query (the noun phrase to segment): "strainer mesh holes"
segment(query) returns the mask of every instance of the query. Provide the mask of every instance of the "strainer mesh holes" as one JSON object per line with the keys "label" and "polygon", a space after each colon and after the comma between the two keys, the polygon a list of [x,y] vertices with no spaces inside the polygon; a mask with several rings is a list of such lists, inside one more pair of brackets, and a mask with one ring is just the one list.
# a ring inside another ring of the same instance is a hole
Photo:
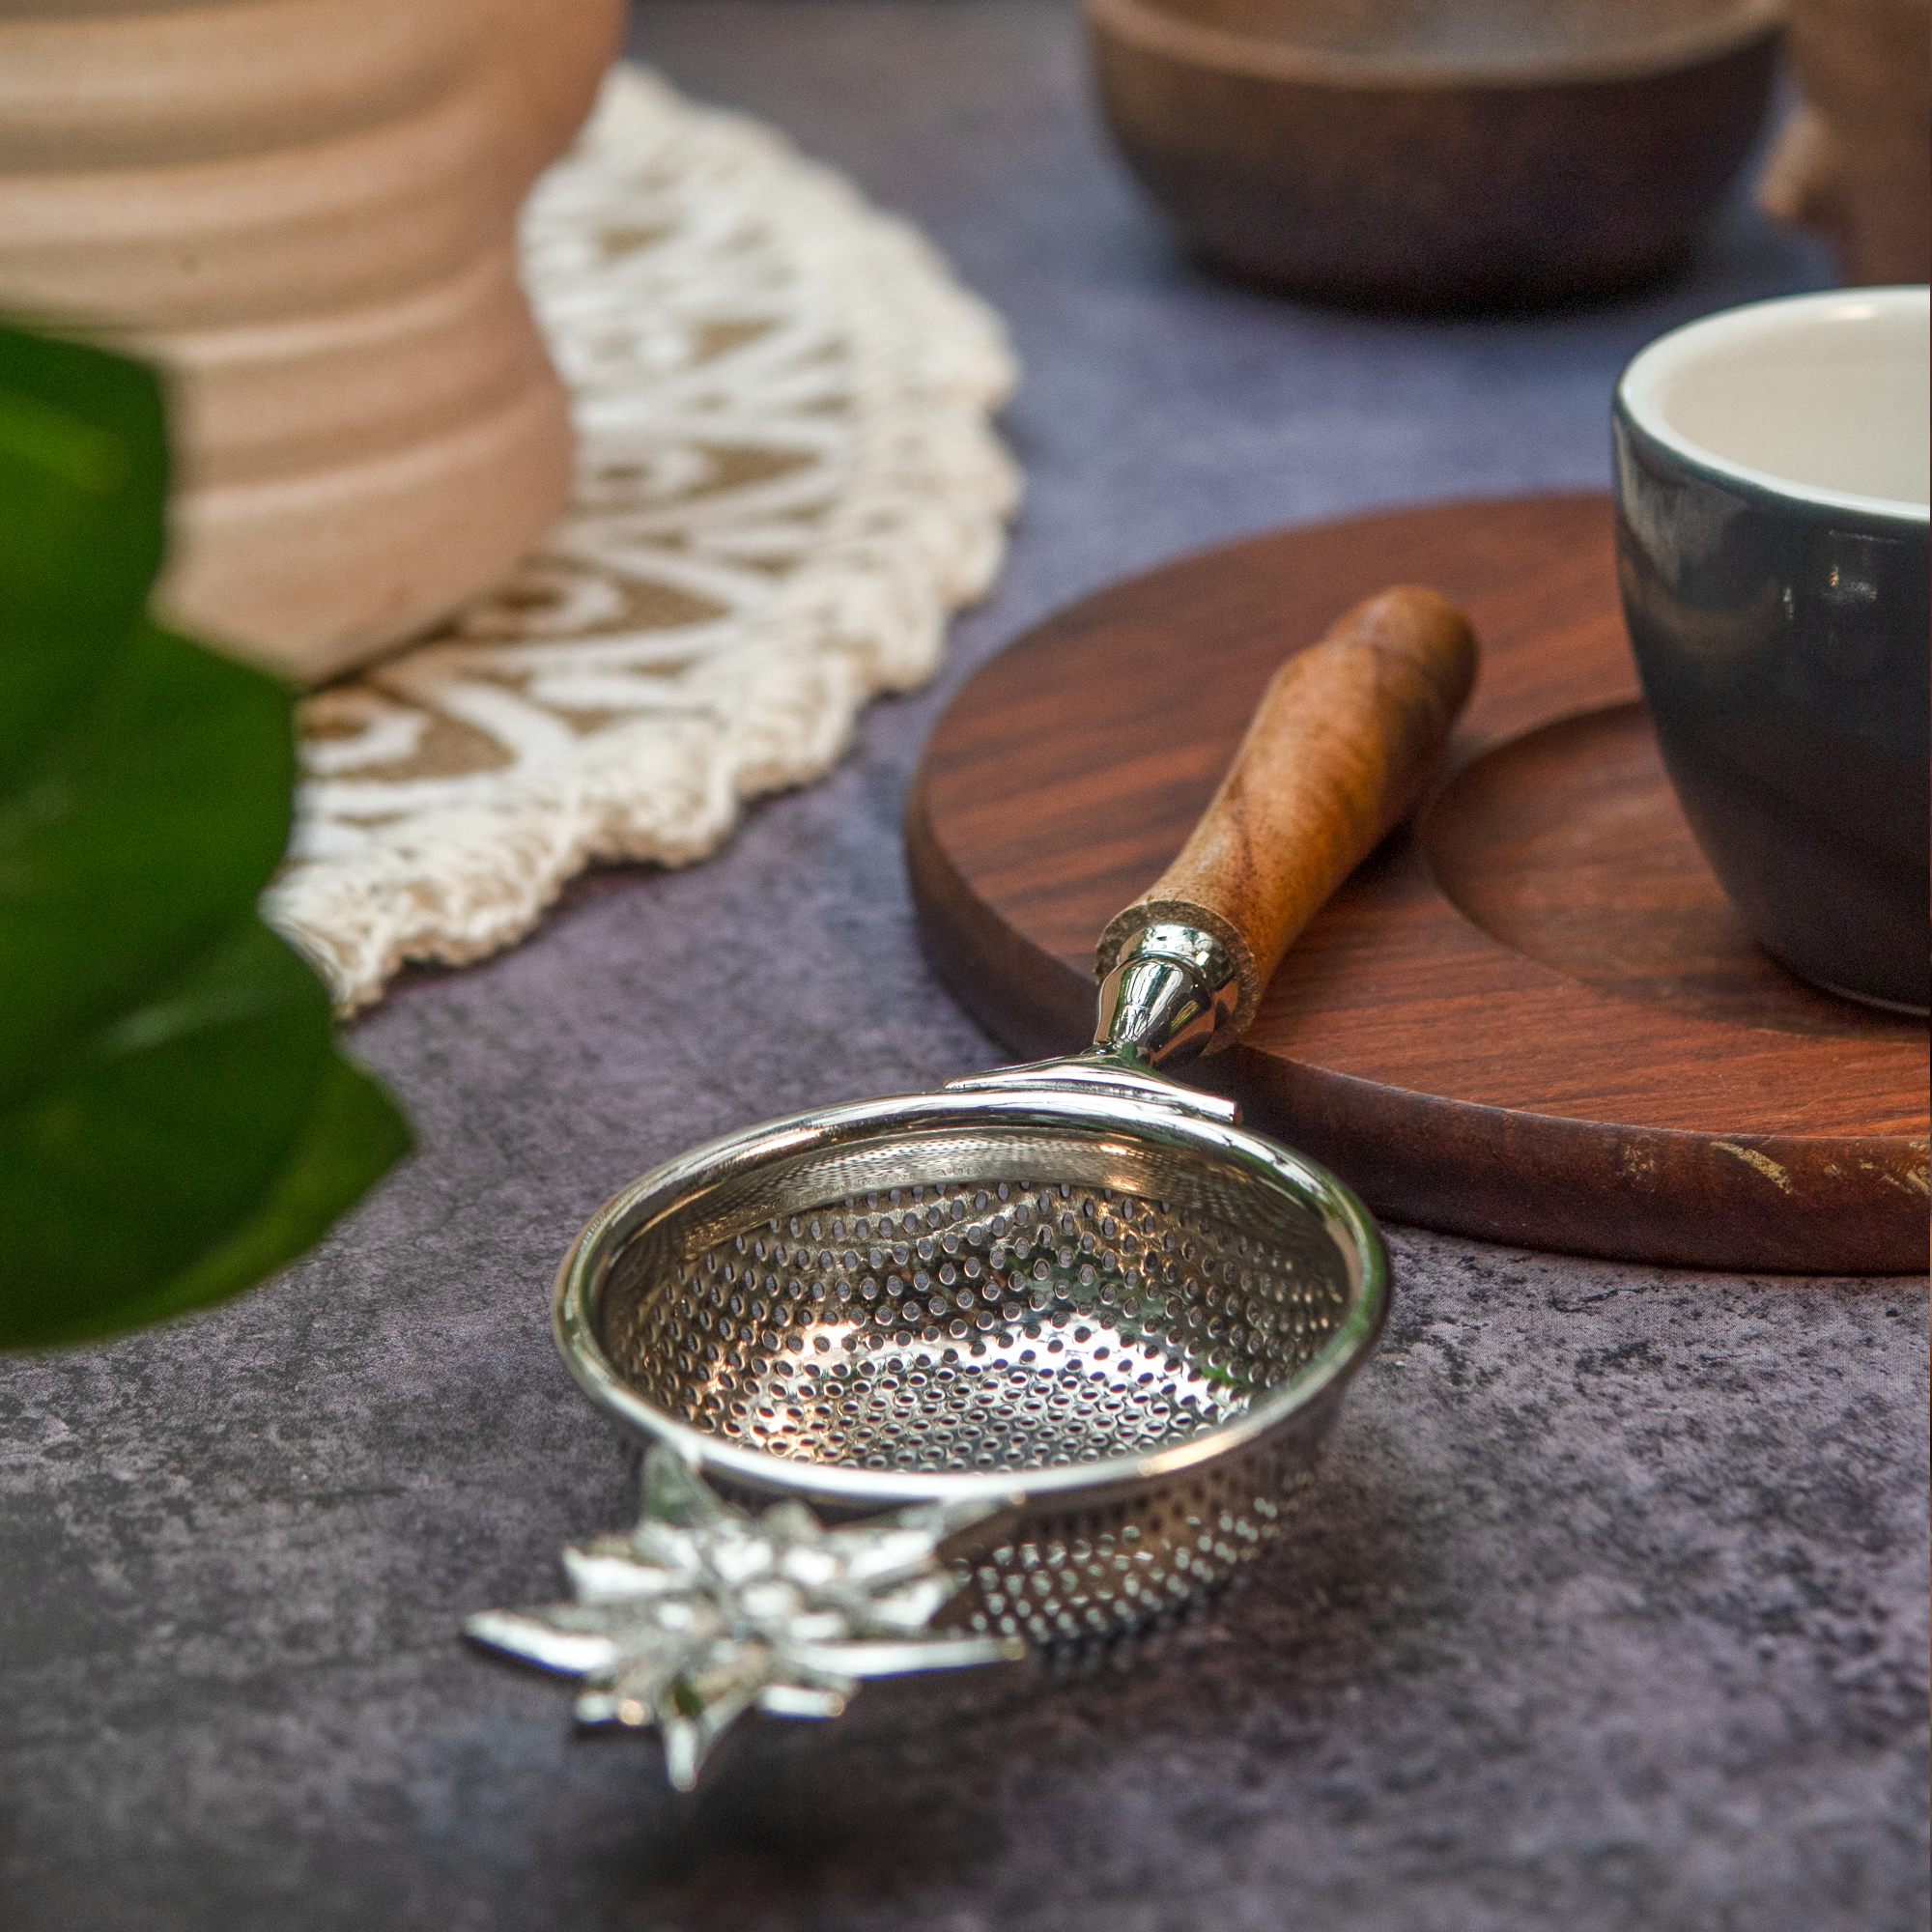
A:
{"label": "strainer mesh holes", "polygon": [[1346,1284],[1306,1257],[1170,1204],[1085,1184],[973,1179],[863,1193],[753,1223],[684,1260],[663,1254],[650,1282],[607,1305],[605,1349],[639,1395],[679,1419],[763,1453],[822,1463],[899,1471],[1047,1468],[1146,1452],[1211,1430],[1291,1377],[1322,1347],[1347,1309]]}

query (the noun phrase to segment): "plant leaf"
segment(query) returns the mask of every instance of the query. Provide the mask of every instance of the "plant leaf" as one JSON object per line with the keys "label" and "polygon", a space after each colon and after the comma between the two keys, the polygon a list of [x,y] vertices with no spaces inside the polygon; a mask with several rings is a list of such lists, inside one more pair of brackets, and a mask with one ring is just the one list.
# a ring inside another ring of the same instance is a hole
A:
{"label": "plant leaf", "polygon": [[409,1151],[412,1137],[407,1121],[384,1088],[353,1062],[331,1054],[300,1134],[250,1217],[181,1273],[138,1295],[98,1300],[87,1308],[70,1299],[24,1320],[22,1306],[0,1293],[0,1347],[69,1345],[142,1326],[228,1299],[302,1254],[325,1235],[331,1223]]}
{"label": "plant leaf", "polygon": [[99,1336],[225,1296],[301,1251],[405,1151],[408,1125],[379,1085],[334,1051],[327,996],[310,967],[260,920],[255,903],[286,847],[295,770],[292,696],[279,682],[151,623],[141,610],[160,554],[165,472],[158,388],[148,371],[100,352],[0,329],[0,1347],[43,1346]]}
{"label": "plant leaf", "polygon": [[[0,1345],[70,1340],[121,1325],[124,1305],[145,1302],[203,1265],[270,1205],[345,1065],[333,1055],[327,999],[309,967],[251,914],[212,952],[154,999],[116,1018],[31,1098],[0,1119]],[[394,1128],[340,1150],[346,1163],[329,1167],[313,1146],[303,1159],[320,1177],[362,1171],[371,1152],[383,1155],[364,1184],[400,1151]],[[349,1206],[358,1188],[340,1194],[334,1209]],[[350,1122],[372,1126],[367,1109]]]}
{"label": "plant leaf", "polygon": [[93,688],[106,660],[123,648],[161,561],[167,466],[162,397],[156,377],[141,365],[102,351],[0,327],[0,773],[12,771],[43,733]]}
{"label": "plant leaf", "polygon": [[[112,1013],[213,944],[238,917],[249,913],[287,845],[295,767],[291,697],[276,680],[139,619],[91,693],[25,757],[0,776],[0,950],[8,994],[0,1003],[0,1107],[16,1097]],[[5,657],[59,650],[58,636],[6,639]]]}

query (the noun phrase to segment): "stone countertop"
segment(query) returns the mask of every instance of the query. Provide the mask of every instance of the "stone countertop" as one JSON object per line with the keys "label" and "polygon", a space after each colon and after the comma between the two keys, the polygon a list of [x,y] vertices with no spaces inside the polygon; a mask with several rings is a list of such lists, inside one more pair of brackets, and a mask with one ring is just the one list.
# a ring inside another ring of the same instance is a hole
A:
{"label": "stone countertop", "polygon": [[1317,1497],[1252,1585],[1151,1660],[950,1727],[838,1743],[754,1804],[682,1805],[665,1793],[651,1745],[573,1737],[563,1689],[471,1656],[454,1637],[465,1610],[553,1596],[560,1542],[628,1521],[635,1498],[622,1455],[559,1366],[547,1334],[548,1276],[576,1226],[612,1186],[678,1149],[750,1121],[834,1098],[935,1083],[1001,1057],[951,1006],[919,955],[897,850],[899,801],[920,743],[958,680],[1037,615],[1128,570],[1238,533],[1400,501],[1606,483],[1606,398],[1623,359],[1681,318],[1825,279],[1820,258],[1734,205],[1690,278],[1633,301],[1524,319],[1426,324],[1300,308],[1200,278],[1179,261],[1096,133],[1071,14],[1055,4],[713,4],[642,7],[633,44],[688,91],[765,116],[922,226],[1009,319],[1029,375],[1006,425],[1030,483],[1008,571],[927,692],[877,706],[828,783],[759,807],[721,857],[688,873],[611,872],[580,884],[528,944],[466,973],[413,976],[353,1035],[415,1116],[423,1151],[311,1259],[258,1294],[176,1329],[0,1371],[0,1915],[6,1932],[196,1932],[238,1927],[793,1932],[1908,1932],[1926,1923],[1926,1299],[1922,1283],[1726,1277],[1577,1261],[1392,1229],[1400,1290],[1389,1334],[1348,1403]]}

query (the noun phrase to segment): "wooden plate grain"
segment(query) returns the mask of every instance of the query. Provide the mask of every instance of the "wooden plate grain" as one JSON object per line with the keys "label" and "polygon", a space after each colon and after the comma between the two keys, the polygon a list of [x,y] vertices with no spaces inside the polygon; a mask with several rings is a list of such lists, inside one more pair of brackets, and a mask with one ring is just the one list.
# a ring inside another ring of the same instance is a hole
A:
{"label": "wooden plate grain", "polygon": [[1374,853],[1288,954],[1245,1040],[1194,1074],[1239,1096],[1251,1122],[1335,1169],[1381,1214],[1503,1241],[1658,1263],[1818,1272],[1917,1272],[1926,1265],[1927,1028],[1808,989],[1748,943],[1676,809],[1641,705],[1617,607],[1608,499],[1574,495],[1456,503],[1271,534],[1184,559],[1100,592],[1033,629],[968,681],[932,732],[907,801],[908,864],[924,939],[934,965],[969,1012],[1019,1057],[1067,1051],[1092,1032],[1094,945],[1104,923],[1166,866],[1214,787],[1269,674],[1351,603],[1393,581],[1431,583],[1465,608],[1482,641],[1484,667],[1441,784],[1420,813]]}

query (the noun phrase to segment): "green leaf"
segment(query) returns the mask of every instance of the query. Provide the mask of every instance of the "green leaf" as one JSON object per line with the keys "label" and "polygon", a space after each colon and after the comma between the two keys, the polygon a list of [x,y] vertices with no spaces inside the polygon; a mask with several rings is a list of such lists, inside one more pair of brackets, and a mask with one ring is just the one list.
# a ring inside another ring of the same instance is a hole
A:
{"label": "green leaf", "polygon": [[[128,1325],[129,1308],[187,1306],[242,1286],[221,1255],[273,1250],[271,1264],[294,1254],[399,1155],[408,1135],[390,1102],[333,1052],[327,997],[308,966],[252,915],[184,977],[106,1026],[62,1072],[0,1121],[0,1346],[74,1340]],[[345,1092],[365,1097],[351,1109]]]}
{"label": "green leaf", "polygon": [[0,327],[0,772],[7,772],[93,687],[106,660],[123,647],[160,564],[168,469],[161,392],[154,374],[133,361],[98,350]]}
{"label": "green leaf", "polygon": [[335,1052],[327,993],[306,962],[260,921],[256,902],[287,845],[295,770],[292,695],[278,682],[149,622],[142,606],[160,555],[164,473],[157,387],[145,370],[100,352],[0,329],[0,1347],[43,1346],[99,1336],[221,1298],[301,1252],[403,1152],[409,1129],[382,1089]]}
{"label": "green leaf", "polygon": [[[275,679],[138,619],[91,692],[29,757],[0,774],[0,955],[9,996],[0,1002],[0,1107],[15,1097],[117,1009],[214,942],[223,927],[250,911],[287,845],[295,767],[291,696]],[[56,647],[50,639],[12,640],[6,655]]]}
{"label": "green leaf", "polygon": [[409,1151],[412,1138],[407,1121],[384,1088],[353,1063],[331,1054],[300,1134],[251,1215],[222,1240],[171,1279],[139,1294],[100,1297],[86,1306],[68,1296],[36,1311],[0,1293],[0,1347],[67,1345],[125,1331],[229,1299],[298,1257],[322,1237],[333,1221]]}

